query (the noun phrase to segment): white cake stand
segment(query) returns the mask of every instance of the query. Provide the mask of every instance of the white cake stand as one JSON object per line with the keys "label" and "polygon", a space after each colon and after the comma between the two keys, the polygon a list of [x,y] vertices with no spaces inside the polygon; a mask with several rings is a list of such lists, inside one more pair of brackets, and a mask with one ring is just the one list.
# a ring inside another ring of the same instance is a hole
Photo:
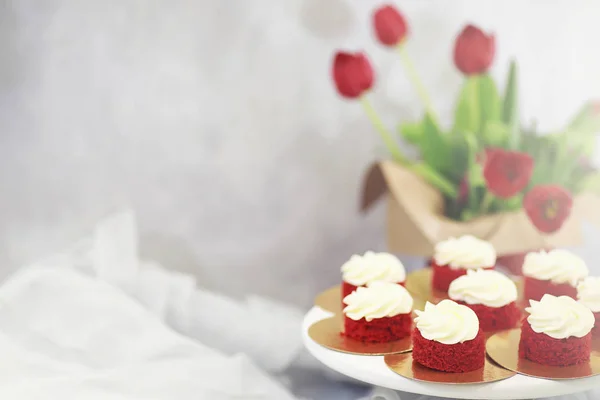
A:
{"label": "white cake stand", "polygon": [[571,394],[581,392],[600,387],[600,376],[571,380],[549,380],[532,378],[521,375],[516,375],[505,380],[483,384],[467,385],[456,385],[425,383],[404,378],[388,369],[383,360],[383,356],[364,356],[352,355],[333,351],[320,346],[308,336],[308,328],[315,322],[334,315],[318,307],[313,307],[305,316],[303,324],[303,337],[304,343],[309,352],[325,365],[333,370],[350,377],[370,384],[395,390],[433,396],[448,397],[458,399],[486,399],[493,400],[530,399]]}

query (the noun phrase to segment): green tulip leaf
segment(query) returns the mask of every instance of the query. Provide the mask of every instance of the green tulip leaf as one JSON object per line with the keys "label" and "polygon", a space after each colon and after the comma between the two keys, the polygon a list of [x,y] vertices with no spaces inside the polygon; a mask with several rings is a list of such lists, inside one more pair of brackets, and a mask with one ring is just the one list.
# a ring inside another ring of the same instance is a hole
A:
{"label": "green tulip leaf", "polygon": [[422,123],[422,139],[420,143],[421,156],[426,163],[434,167],[437,171],[444,172],[448,163],[448,159],[450,155],[449,148],[446,138],[433,118],[427,113],[426,113]]}
{"label": "green tulip leaf", "polygon": [[509,139],[509,129],[507,125],[500,121],[490,120],[486,122],[483,132],[484,139],[486,147],[497,147],[502,148],[506,147],[507,143]]}
{"label": "green tulip leaf", "polygon": [[482,165],[478,164],[475,164],[469,167],[469,181],[472,187],[485,187],[486,185],[485,180],[483,176],[483,170]]}
{"label": "green tulip leaf", "polygon": [[564,131],[556,134],[548,135],[551,139],[560,144],[561,148],[561,159],[571,157],[575,154],[591,157],[595,151],[597,134],[600,133],[600,103],[596,102],[587,102],[572,120]]}
{"label": "green tulip leaf", "polygon": [[415,145],[419,151],[421,159],[432,168],[448,179],[453,182],[459,182],[464,175],[466,168],[466,161],[465,157],[466,151],[464,140],[460,137],[455,137],[442,131],[436,121],[427,113],[419,123],[403,123],[398,128],[401,137],[409,143]]}
{"label": "green tulip leaf", "polygon": [[477,216],[477,213],[474,211],[470,209],[463,209],[460,216],[460,220],[463,221],[469,221],[473,219]]}
{"label": "green tulip leaf", "polygon": [[502,120],[509,130],[508,135],[509,138],[508,143],[509,148],[514,149],[519,146],[519,124],[518,101],[518,78],[517,63],[513,60],[510,65],[505,91],[502,112]]}
{"label": "green tulip leaf", "polygon": [[466,131],[461,134],[464,139],[468,150],[467,157],[467,170],[466,172],[469,184],[468,197],[468,208],[471,210],[475,210],[479,202],[478,200],[477,189],[481,184],[483,177],[481,169],[481,165],[477,162],[477,154],[479,151],[479,147],[475,135],[471,132]]}
{"label": "green tulip leaf", "polygon": [[468,165],[467,160],[469,149],[463,136],[457,135],[451,135],[442,131],[434,119],[427,113],[422,121],[423,135],[420,145],[422,159],[450,180],[454,182],[460,182],[464,176]]}
{"label": "green tulip leaf", "polygon": [[600,132],[600,103],[597,101],[591,101],[586,103],[573,119],[567,127],[566,131],[573,132],[584,135],[594,135]]}
{"label": "green tulip leaf", "polygon": [[453,130],[462,132],[466,131],[478,133],[478,142],[488,145],[484,132],[486,124],[491,121],[495,122],[500,121],[502,109],[501,100],[494,81],[490,75],[486,74],[477,76],[471,76],[466,79],[460,94],[455,113],[455,124]]}
{"label": "green tulip leaf", "polygon": [[448,180],[441,174],[437,171],[433,169],[430,165],[420,162],[422,163],[416,163],[410,166],[411,170],[422,177],[423,179],[436,188],[442,193],[448,197],[452,199],[457,198],[457,188]]}
{"label": "green tulip leaf", "polygon": [[499,205],[501,210],[508,211],[514,211],[518,210],[522,208],[523,196],[522,194],[518,194],[508,199],[503,199],[499,200]]}
{"label": "green tulip leaf", "polygon": [[547,140],[538,140],[539,149],[533,154],[535,165],[529,187],[541,184],[560,184],[560,180],[556,172],[561,168],[565,167],[564,165],[560,165],[557,161],[558,154],[557,153],[557,147],[555,143],[547,138],[544,138]]}
{"label": "green tulip leaf", "polygon": [[414,145],[418,146],[423,138],[423,122],[411,122],[409,123],[402,123],[398,129],[402,138],[407,142]]}
{"label": "green tulip leaf", "polygon": [[468,76],[465,81],[459,97],[455,112],[455,117],[453,131],[457,132],[462,131],[478,132],[481,124],[481,115],[479,101],[479,80],[477,76]]}
{"label": "green tulip leaf", "polygon": [[[564,143],[566,141],[568,150],[567,151],[573,154],[578,154],[583,155],[588,157],[592,157],[596,149],[596,135],[585,132],[577,131],[573,130],[569,130],[559,134],[562,136],[564,135]],[[561,137],[557,137],[556,140],[563,140]]]}
{"label": "green tulip leaf", "polygon": [[452,134],[454,135],[447,135],[447,139],[448,149],[446,150],[448,154],[446,161],[446,175],[455,182],[460,182],[465,175],[468,167],[470,149],[468,144],[464,137],[460,135]]}
{"label": "green tulip leaf", "polygon": [[495,82],[491,76],[487,74],[479,76],[478,82],[481,119],[481,126],[484,126],[487,121],[499,121],[501,116],[501,101]]}
{"label": "green tulip leaf", "polygon": [[592,157],[596,148],[596,137],[600,130],[600,116],[599,103],[588,102],[576,115],[566,129],[561,132],[548,134],[530,140],[527,135],[523,136],[523,143],[535,160],[535,168],[532,183],[549,183],[561,185],[573,192],[580,192],[590,185],[595,185],[594,178],[590,178],[590,171],[581,161]]}

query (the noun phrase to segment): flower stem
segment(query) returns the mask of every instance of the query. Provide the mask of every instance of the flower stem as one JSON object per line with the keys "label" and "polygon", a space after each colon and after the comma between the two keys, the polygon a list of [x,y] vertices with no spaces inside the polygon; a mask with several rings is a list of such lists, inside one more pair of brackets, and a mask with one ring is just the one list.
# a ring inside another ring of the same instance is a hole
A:
{"label": "flower stem", "polygon": [[406,50],[403,42],[402,42],[396,47],[399,53],[409,78],[412,82],[416,89],[417,93],[421,100],[427,112],[432,118],[436,122],[438,121],[437,116],[433,108],[432,103],[427,92],[411,59]]}
{"label": "flower stem", "polygon": [[392,135],[387,129],[366,97],[362,96],[360,99],[362,105],[371,121],[379,133],[385,145],[395,161],[407,167],[415,173],[423,178],[429,183],[446,195],[452,198],[457,198],[457,191],[454,185],[430,166],[424,163],[420,163],[411,165],[410,161],[406,158]]}
{"label": "flower stem", "polygon": [[392,135],[387,129],[371,104],[365,96],[361,96],[360,101],[367,115],[376,129],[379,133],[384,143],[394,160],[402,164],[408,164],[408,160],[402,153],[398,144]]}
{"label": "flower stem", "polygon": [[453,184],[427,164],[423,163],[418,163],[411,166],[410,169],[415,173],[420,176],[444,194],[450,198],[455,199],[458,195],[456,187]]}
{"label": "flower stem", "polygon": [[492,193],[488,191],[486,191],[480,205],[480,213],[483,214],[487,213],[494,199],[494,197]]}

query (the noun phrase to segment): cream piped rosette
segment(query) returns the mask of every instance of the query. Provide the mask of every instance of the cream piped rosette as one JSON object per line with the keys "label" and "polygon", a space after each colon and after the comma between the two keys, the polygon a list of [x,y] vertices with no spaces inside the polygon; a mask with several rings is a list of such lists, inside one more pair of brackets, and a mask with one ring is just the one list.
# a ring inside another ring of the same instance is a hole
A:
{"label": "cream piped rosette", "polygon": [[587,277],[577,285],[577,297],[579,302],[590,309],[592,312],[596,313],[600,312],[600,277]]}
{"label": "cream piped rosette", "polygon": [[527,320],[534,332],[539,333],[543,333],[554,339],[565,339],[571,337],[581,338],[590,333],[595,323],[595,319],[591,310],[582,304],[567,296],[554,296],[545,294],[540,301],[530,300],[530,306],[524,310],[529,313]]}
{"label": "cream piped rosette", "polygon": [[547,280],[557,284],[569,284],[575,288],[579,281],[587,277],[589,272],[585,261],[568,250],[560,249],[556,249],[548,252],[544,251],[528,253],[525,257],[522,270],[524,276],[540,280]]}
{"label": "cream piped rosette", "polygon": [[496,262],[496,252],[493,246],[488,242],[477,238],[471,235],[465,235],[457,238],[452,237],[435,245],[434,253],[434,259],[437,265],[447,265],[455,269],[463,268],[464,269],[477,269],[487,267],[493,267]]}
{"label": "cream piped rosette", "polygon": [[479,304],[495,308],[499,308],[507,305],[517,300],[518,294],[517,288],[514,282],[509,278],[500,272],[493,270],[483,270],[468,270],[466,274],[456,279],[450,284],[448,292],[450,299],[472,305]]}
{"label": "cream piped rosette", "polygon": [[417,317],[414,319],[417,328],[425,339],[436,341],[443,344],[451,345],[472,340],[476,337],[479,331],[479,321],[477,316],[473,310],[466,306],[458,304],[451,300],[445,299],[436,305],[427,302],[423,311],[416,310]]}
{"label": "cream piped rosette", "polygon": [[404,266],[398,258],[389,253],[368,251],[363,255],[354,255],[346,262],[342,265],[341,269],[344,281],[355,286],[363,286],[376,281],[381,281],[395,283],[405,282],[406,276],[406,272]]}
{"label": "cream piped rosette", "polygon": [[363,318],[368,322],[376,319],[396,316],[402,314],[408,314],[412,312],[413,302],[413,298],[403,286],[394,283],[377,281],[371,283],[364,287],[360,287],[355,291],[344,298],[343,303],[347,305],[343,310],[344,315],[353,320],[357,321]]}

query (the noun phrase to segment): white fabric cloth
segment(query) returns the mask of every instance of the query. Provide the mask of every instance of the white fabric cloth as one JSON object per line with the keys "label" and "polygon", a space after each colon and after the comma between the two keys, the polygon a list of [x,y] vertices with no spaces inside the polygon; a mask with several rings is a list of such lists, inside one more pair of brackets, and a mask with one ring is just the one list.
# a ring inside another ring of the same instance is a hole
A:
{"label": "white fabric cloth", "polygon": [[210,348],[174,332],[112,285],[85,276],[75,270],[63,269],[34,270],[29,268],[11,278],[0,290],[0,398],[19,400],[48,399],[121,399],[125,400],[142,399],[172,400],[177,399],[293,399],[287,390],[260,370],[243,354],[227,357]]}
{"label": "white fabric cloth", "polygon": [[[294,399],[288,390],[258,367],[272,371],[283,370],[301,353],[300,312],[263,299],[253,297],[242,303],[198,289],[191,277],[170,272],[153,263],[139,263],[137,256],[137,234],[132,213],[122,213],[102,222],[91,237],[83,240],[70,251],[53,256],[19,271],[0,288],[0,399],[16,400],[45,399],[170,399]],[[162,323],[161,319],[189,337],[177,333]]]}
{"label": "white fabric cloth", "polygon": [[138,259],[137,244],[138,237],[134,215],[130,212],[123,212],[110,217],[98,224],[93,235],[80,241],[74,248],[35,264],[30,268],[73,268],[118,287],[141,303],[147,309],[178,331],[226,354],[245,353],[264,369],[277,372],[287,368],[303,351],[300,331],[302,314],[300,310],[256,296],[249,297],[244,301],[238,301],[197,287],[193,277],[168,270],[153,262],[143,262]]}

